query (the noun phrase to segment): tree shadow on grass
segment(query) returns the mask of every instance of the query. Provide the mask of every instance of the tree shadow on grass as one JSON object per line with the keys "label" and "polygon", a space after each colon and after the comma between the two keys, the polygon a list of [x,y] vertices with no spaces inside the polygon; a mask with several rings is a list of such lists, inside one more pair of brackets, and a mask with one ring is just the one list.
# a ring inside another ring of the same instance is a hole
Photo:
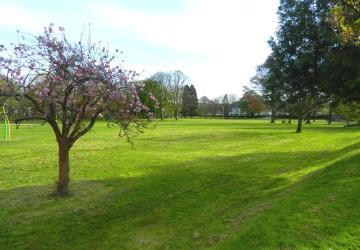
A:
{"label": "tree shadow on grass", "polygon": [[359,249],[360,245],[360,238],[358,237],[360,233],[360,169],[358,164],[360,161],[360,154],[356,154],[329,165],[289,186],[275,194],[273,206],[249,223],[235,236],[231,239],[219,245],[219,249],[261,249],[265,247],[271,249]]}
{"label": "tree shadow on grass", "polygon": [[309,131],[325,133],[349,133],[360,132],[359,127],[350,127],[338,126],[334,127],[329,125],[320,124],[322,125],[315,124],[317,125],[312,125],[306,126],[304,127],[304,131]]}
{"label": "tree shadow on grass", "polygon": [[[225,249],[237,249],[246,247],[265,247],[271,244],[275,247],[294,246],[313,246],[331,245],[331,239],[351,227],[359,225],[349,219],[351,214],[359,215],[359,185],[355,185],[355,180],[359,180],[359,168],[355,167],[354,162],[359,162],[358,155],[327,166],[326,164],[315,173],[306,178],[293,179],[285,177],[309,167],[309,163],[320,164],[357,149],[360,143],[330,153],[322,151],[282,153],[248,154],[231,157],[216,157],[193,160],[186,163],[158,168],[148,175],[126,178],[117,178],[101,180],[83,180],[73,181],[72,187],[73,195],[62,199],[50,196],[53,186],[31,186],[0,190],[0,245],[2,249],[166,249],[197,249],[217,245]],[[318,214],[316,209],[321,212],[330,207],[323,200],[329,200],[334,194],[335,200],[330,200],[333,205],[320,221],[312,221]],[[299,234],[312,225],[317,228],[314,232]],[[340,226],[331,228],[331,234],[326,234],[330,222]],[[322,235],[320,239],[315,237],[315,232]],[[280,233],[272,233],[280,228]],[[262,225],[261,218],[267,223]],[[283,232],[289,227],[289,233]]]}

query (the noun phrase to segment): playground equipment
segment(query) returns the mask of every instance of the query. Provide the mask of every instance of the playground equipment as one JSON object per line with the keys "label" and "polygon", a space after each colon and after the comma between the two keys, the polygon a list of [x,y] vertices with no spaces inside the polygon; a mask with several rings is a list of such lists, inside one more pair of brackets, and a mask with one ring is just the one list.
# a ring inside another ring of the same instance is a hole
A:
{"label": "playground equipment", "polygon": [[10,121],[7,113],[6,112],[5,108],[3,105],[2,111],[3,111],[1,115],[1,111],[0,113],[0,119],[2,115],[3,120],[3,136],[5,141],[10,141],[11,139],[11,130]]}

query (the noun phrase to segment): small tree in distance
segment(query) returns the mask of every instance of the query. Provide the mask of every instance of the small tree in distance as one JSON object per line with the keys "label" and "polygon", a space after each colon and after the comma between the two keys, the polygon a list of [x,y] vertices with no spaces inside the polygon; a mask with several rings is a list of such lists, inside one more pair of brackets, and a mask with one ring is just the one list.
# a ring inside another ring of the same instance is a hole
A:
{"label": "small tree in distance", "polygon": [[184,117],[188,116],[190,113],[190,106],[191,98],[190,87],[187,85],[185,85],[183,89],[182,98],[182,107],[181,112]]}
{"label": "small tree in distance", "polygon": [[242,111],[244,111],[249,115],[254,116],[255,113],[259,113],[263,111],[265,107],[262,97],[253,90],[245,87],[244,89],[244,93],[241,99],[239,104]]}
{"label": "small tree in distance", "polygon": [[196,114],[198,106],[198,103],[197,92],[193,84],[192,86],[191,84],[190,89],[191,98],[190,109],[190,115],[192,119]]}
{"label": "small tree in distance", "polygon": [[179,112],[181,110],[182,102],[182,96],[184,85],[188,85],[187,84],[190,80],[182,71],[178,70],[177,71],[171,72],[170,71],[169,77],[170,83],[168,87],[168,91],[170,92],[169,97],[169,101],[171,106],[172,106],[174,117],[177,121]]}
{"label": "small tree in distance", "polygon": [[230,110],[230,102],[227,94],[225,94],[222,100],[223,110],[224,119],[228,119]]}
{"label": "small tree in distance", "polygon": [[13,46],[13,54],[0,44],[0,71],[5,84],[0,94],[6,97],[14,97],[23,108],[29,110],[28,115],[17,119],[17,124],[25,120],[38,120],[48,123],[54,132],[59,147],[59,172],[57,186],[58,193],[63,195],[69,192],[69,176],[70,172],[69,151],[76,141],[92,129],[97,119],[103,115],[109,123],[115,124],[120,128],[121,134],[128,138],[135,133],[141,132],[146,125],[146,119],[139,119],[140,112],[146,112],[147,116],[152,116],[147,107],[141,103],[135,86],[129,82],[137,75],[134,71],[127,71],[118,66],[114,65],[118,50],[113,55],[99,43],[92,43],[90,39],[81,39],[76,43],[72,43],[66,38],[64,28],[59,27],[59,32],[54,32],[54,27],[51,23],[49,27],[45,27],[42,35],[37,36],[25,35],[20,43]]}

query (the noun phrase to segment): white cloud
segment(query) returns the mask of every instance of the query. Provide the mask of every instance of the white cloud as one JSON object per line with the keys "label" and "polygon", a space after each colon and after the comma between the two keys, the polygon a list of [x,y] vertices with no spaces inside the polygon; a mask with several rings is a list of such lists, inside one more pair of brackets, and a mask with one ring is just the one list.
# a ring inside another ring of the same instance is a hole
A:
{"label": "white cloud", "polygon": [[34,16],[32,17],[31,13],[30,13],[23,9],[17,9],[13,7],[9,6],[5,6],[3,5],[0,9],[0,26],[5,27],[23,28],[30,30],[39,29],[39,27],[43,27],[44,25],[45,24],[39,22],[39,16],[34,13]]}
{"label": "white cloud", "polygon": [[[271,1],[238,1],[233,0],[217,1],[209,1],[199,0],[197,1],[187,1],[187,11],[174,15],[159,15],[154,13],[144,12],[138,12],[131,10],[116,8],[110,6],[92,5],[92,10],[102,13],[104,25],[110,25],[122,29],[126,29],[139,35],[142,39],[170,48],[186,52],[222,55],[226,53],[236,52],[244,45],[250,45],[263,43],[264,29],[267,36],[271,34],[274,26],[274,19],[272,13],[270,15],[271,20],[267,19],[269,16],[269,5],[271,8]],[[264,3],[261,7],[257,4],[260,2]]]}
{"label": "white cloud", "polygon": [[[162,61],[158,59],[155,64],[144,64],[144,58],[126,53],[126,57],[131,58],[132,64],[125,64],[144,72],[143,76],[147,76],[157,71],[163,70],[180,69],[192,78],[199,95],[207,95],[212,98],[222,94],[232,92],[240,94],[243,85],[247,84],[255,72],[256,65],[262,63],[270,51],[266,42],[275,29],[277,20],[276,11],[278,0],[184,0],[185,8],[180,11],[171,14],[136,10],[123,8],[118,4],[114,6],[98,4],[83,5],[77,12],[81,15],[72,16],[60,11],[52,10],[52,14],[39,10],[28,10],[15,5],[2,6],[0,10],[0,27],[12,27],[31,32],[39,31],[45,25],[51,22],[65,26],[73,36],[89,22],[93,23],[94,34],[102,40],[108,42],[111,47],[119,47],[115,44],[119,41],[117,36],[119,32],[130,39],[136,39],[140,44],[141,49],[147,50],[151,49],[150,44],[176,51],[183,54],[181,61],[176,57]],[[188,54],[189,60],[184,64],[184,59]],[[194,62],[194,56],[198,55],[198,59]]]}
{"label": "white cloud", "polygon": [[[213,0],[186,0],[186,11],[173,15],[162,15],[146,12],[138,12],[131,10],[115,8],[110,6],[93,5],[92,8],[106,17],[103,22],[111,25],[116,29],[126,29],[139,39],[185,53],[193,53],[208,56],[206,60],[195,63],[190,61],[186,64],[178,64],[175,57],[172,65],[164,64],[159,66],[158,70],[168,70],[178,67],[190,76],[201,94],[213,97],[226,92],[241,92],[242,85],[246,85],[251,77],[255,72],[256,65],[262,63],[270,51],[266,42],[273,33],[276,26],[276,13],[277,1],[257,0],[250,1],[230,0],[217,1]],[[153,67],[142,65],[137,66],[144,66],[145,72],[153,71]]]}

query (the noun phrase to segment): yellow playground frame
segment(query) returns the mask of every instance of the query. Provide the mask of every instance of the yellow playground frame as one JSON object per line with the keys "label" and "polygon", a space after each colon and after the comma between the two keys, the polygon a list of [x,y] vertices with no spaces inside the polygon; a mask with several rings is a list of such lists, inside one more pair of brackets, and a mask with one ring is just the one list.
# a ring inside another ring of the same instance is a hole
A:
{"label": "yellow playground frame", "polygon": [[3,136],[6,142],[11,140],[11,127],[9,118],[8,114],[7,114],[4,106],[3,105],[2,110],[2,115],[1,112],[0,110],[0,118],[3,114]]}

